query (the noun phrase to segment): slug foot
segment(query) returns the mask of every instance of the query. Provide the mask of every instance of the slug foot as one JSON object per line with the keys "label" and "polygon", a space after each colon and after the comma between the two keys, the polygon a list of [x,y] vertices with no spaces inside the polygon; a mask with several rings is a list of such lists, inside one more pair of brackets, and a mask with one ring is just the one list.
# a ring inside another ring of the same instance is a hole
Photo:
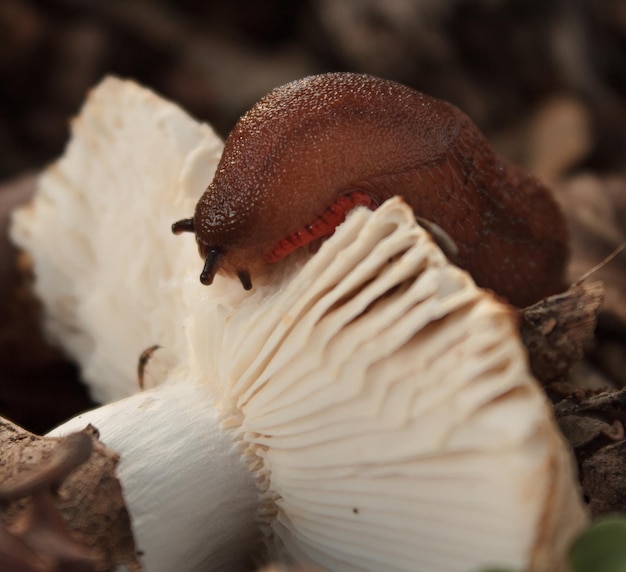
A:
{"label": "slug foot", "polygon": [[328,238],[345,219],[349,211],[358,206],[365,206],[373,210],[378,206],[370,195],[362,191],[352,191],[341,195],[315,219],[304,227],[282,239],[275,245],[266,257],[267,262],[276,263],[289,253],[318,239]]}

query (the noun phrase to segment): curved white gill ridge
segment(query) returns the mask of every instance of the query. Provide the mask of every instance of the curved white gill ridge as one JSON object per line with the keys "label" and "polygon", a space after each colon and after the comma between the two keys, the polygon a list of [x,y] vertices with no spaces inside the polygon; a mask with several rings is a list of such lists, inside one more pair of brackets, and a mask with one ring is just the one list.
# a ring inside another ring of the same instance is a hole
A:
{"label": "curved white gill ridge", "polygon": [[514,322],[513,311],[473,284],[468,274],[451,265],[415,221],[409,208],[399,199],[393,199],[374,212],[358,208],[302,269],[288,271],[277,283],[262,284],[239,304],[224,303],[215,311],[207,338],[196,337],[195,358],[222,393],[220,408],[247,447],[247,454],[265,493],[264,523],[278,555],[316,563],[332,570],[390,570],[469,571],[491,564],[523,569],[558,569],[567,543],[584,521],[570,460],[541,391],[529,373]]}
{"label": "curved white gill ridge", "polygon": [[110,77],[92,90],[78,118],[72,123],[72,138],[63,156],[40,176],[36,200],[15,214],[12,235],[16,243],[31,254],[36,276],[36,292],[45,305],[47,331],[79,364],[96,400],[107,402],[137,392],[137,361],[141,351],[158,343],[180,356],[184,342],[178,322],[186,313],[180,294],[182,281],[194,279],[197,283],[200,263],[193,236],[175,237],[169,228],[175,220],[190,216],[199,197],[212,178],[223,145],[211,128],[195,121],[179,108],[135,83]]}

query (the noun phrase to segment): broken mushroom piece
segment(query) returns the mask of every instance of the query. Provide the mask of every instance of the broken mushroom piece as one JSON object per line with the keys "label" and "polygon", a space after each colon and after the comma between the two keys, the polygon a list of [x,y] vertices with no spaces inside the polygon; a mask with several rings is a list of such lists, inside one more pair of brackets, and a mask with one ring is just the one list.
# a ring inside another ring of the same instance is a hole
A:
{"label": "broken mushroom piece", "polygon": [[180,286],[192,261],[198,263],[192,237],[186,249],[168,232],[172,218],[191,209],[213,175],[223,145],[209,126],[196,122],[176,106],[129,81],[109,77],[91,92],[82,112],[72,123],[72,137],[62,159],[45,171],[38,181],[37,199],[14,215],[13,240],[29,253],[34,265],[36,295],[42,300],[46,315],[45,326],[48,336],[80,364],[83,378],[88,382],[93,399],[102,403],[122,398],[137,391],[137,360],[142,351],[157,343],[178,355],[184,337],[178,332],[188,310],[180,296]]}
{"label": "broken mushroom piece", "polygon": [[[191,243],[189,258],[171,246],[168,221],[202,193],[199,174],[207,166],[193,158],[209,146],[203,129],[174,107],[132,84],[108,80],[90,96],[66,156],[42,178],[40,196],[16,217],[14,236],[31,254],[51,333],[72,332],[67,347],[88,372],[98,393],[111,396],[129,391],[141,351],[157,343],[175,353],[177,361],[155,388],[89,412],[55,431],[59,435],[90,422],[101,430],[101,439],[121,455],[119,472],[138,544],[149,572],[214,568],[213,555],[223,549],[222,568],[229,569],[230,558],[258,557],[314,565],[330,570],[467,571],[492,566],[538,571],[565,569],[565,551],[586,520],[571,458],[540,388],[530,374],[511,309],[474,285],[469,275],[450,264],[400,199],[391,199],[374,212],[355,209],[315,255],[304,254],[276,267],[246,293],[235,279],[218,277],[210,290],[197,283],[196,253]],[[188,167],[173,186],[133,166],[149,164],[145,154],[159,148],[159,137],[177,139],[164,144],[163,160]],[[93,177],[91,164],[118,165],[117,178],[125,186],[125,170],[138,193],[132,202],[105,176]],[[49,306],[64,284],[73,284],[62,316]],[[67,208],[74,212],[61,233],[54,210]],[[98,298],[99,312],[82,311],[82,294]],[[92,216],[87,227],[81,214],[107,207],[107,217]],[[110,115],[116,120],[102,127],[93,117]],[[103,254],[79,259],[74,256],[76,249]],[[101,277],[105,294],[90,291]],[[144,305],[146,299],[159,302],[153,313]],[[93,147],[94,131],[99,134],[107,134]],[[150,224],[137,226],[149,211]],[[126,348],[139,346],[132,360]],[[150,101],[149,112],[135,102]],[[256,551],[259,533],[265,550]],[[170,129],[158,127],[166,116]],[[97,355],[100,367],[89,369]],[[148,150],[138,140],[152,142]],[[115,233],[107,225],[116,220]]]}

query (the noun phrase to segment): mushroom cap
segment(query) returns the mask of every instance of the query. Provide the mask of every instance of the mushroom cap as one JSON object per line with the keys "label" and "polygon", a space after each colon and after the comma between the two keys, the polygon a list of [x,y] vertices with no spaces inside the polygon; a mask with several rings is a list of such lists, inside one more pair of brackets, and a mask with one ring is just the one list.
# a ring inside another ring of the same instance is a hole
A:
{"label": "mushroom cap", "polygon": [[133,391],[138,353],[157,342],[176,355],[176,365],[164,378],[205,383],[221,420],[221,430],[237,445],[261,495],[258,514],[270,556],[339,570],[420,570],[460,572],[493,565],[532,570],[563,569],[565,550],[586,519],[577,488],[574,465],[540,387],[530,375],[513,310],[474,284],[468,274],[449,263],[401,199],[391,199],[374,212],[357,208],[314,255],[301,252],[278,264],[248,292],[228,278],[219,277],[210,289],[198,284],[195,245],[169,235],[169,224],[187,213],[211,176],[219,146],[211,132],[156,96],[131,83],[108,79],[91,94],[64,158],[43,175],[37,200],[16,215],[13,236],[33,257],[39,293],[46,307],[49,331],[77,358],[96,396],[112,399]]}
{"label": "mushroom cap", "polygon": [[192,211],[198,198],[212,178],[223,144],[210,127],[195,121],[180,108],[132,82],[109,77],[92,90],[79,116],[71,124],[72,137],[62,158],[44,171],[39,179],[36,200],[13,214],[12,239],[31,256],[36,277],[35,292],[43,302],[47,335],[77,361],[96,401],[109,402],[137,392],[137,359],[142,351],[158,342],[178,357],[183,339],[176,325],[187,312],[180,294],[180,283],[191,278],[190,265],[194,263],[193,279],[197,281],[197,254],[193,237],[174,237],[169,229],[173,221]]}
{"label": "mushroom cap", "polygon": [[269,548],[275,557],[318,564],[330,570],[420,570],[467,571],[490,565],[533,570],[558,570],[569,542],[586,521],[570,455],[554,422],[544,394],[530,373],[512,309],[475,285],[467,273],[450,264],[425,231],[416,224],[412,211],[399,199],[391,199],[374,212],[358,208],[316,254],[301,267],[293,266],[235,305],[216,300],[218,319],[212,318],[212,328],[194,349],[199,366],[219,389],[221,410],[243,444],[264,495],[262,516]]}

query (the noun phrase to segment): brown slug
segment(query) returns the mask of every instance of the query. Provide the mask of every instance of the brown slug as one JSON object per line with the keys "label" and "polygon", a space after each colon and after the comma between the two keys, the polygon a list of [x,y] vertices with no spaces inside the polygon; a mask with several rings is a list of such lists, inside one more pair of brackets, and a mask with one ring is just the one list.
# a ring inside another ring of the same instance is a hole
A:
{"label": "brown slug", "polygon": [[227,139],[214,179],[199,201],[193,217],[173,223],[173,232],[194,232],[204,264],[200,281],[210,285],[217,270],[238,275],[245,289],[252,288],[251,276],[296,248],[330,235],[352,207],[362,204],[373,209],[392,196],[401,195],[417,215],[437,224],[455,240],[459,251],[456,263],[470,272],[477,284],[491,289],[517,306],[525,306],[562,289],[568,250],[566,221],[547,189],[521,169],[496,155],[473,122],[456,107],[391,81],[352,73],[332,73],[305,78],[277,88],[262,99],[240,119]]}

